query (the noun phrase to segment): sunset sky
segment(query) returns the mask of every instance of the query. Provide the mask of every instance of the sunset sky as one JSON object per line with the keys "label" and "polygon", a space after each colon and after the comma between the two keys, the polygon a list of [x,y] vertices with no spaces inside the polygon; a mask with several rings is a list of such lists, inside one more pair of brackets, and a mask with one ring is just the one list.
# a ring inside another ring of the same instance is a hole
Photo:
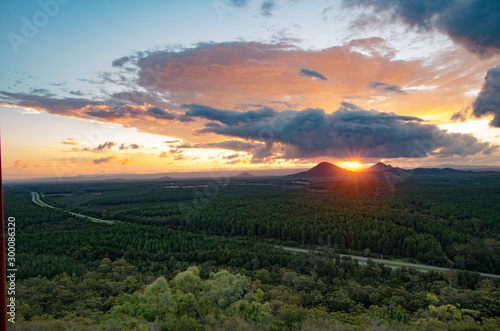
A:
{"label": "sunset sky", "polygon": [[305,168],[322,161],[367,165],[380,161],[404,167],[451,165],[500,165],[500,3],[496,1],[423,1],[391,0],[317,1],[313,0],[97,1],[42,0],[1,2],[0,123],[4,179],[71,176],[83,174],[117,173],[149,173],[227,169]]}

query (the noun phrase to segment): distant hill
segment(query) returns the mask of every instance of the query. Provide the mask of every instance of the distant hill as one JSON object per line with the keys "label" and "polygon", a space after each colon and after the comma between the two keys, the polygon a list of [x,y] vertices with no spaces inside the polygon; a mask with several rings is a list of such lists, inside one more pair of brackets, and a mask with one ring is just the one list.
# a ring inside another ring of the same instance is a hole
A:
{"label": "distant hill", "polygon": [[357,172],[352,172],[339,167],[328,162],[322,162],[309,170],[286,176],[284,178],[297,180],[301,179],[306,180],[320,181],[331,180],[340,180],[355,181],[364,178],[364,180],[386,180],[389,178],[395,179],[400,178],[428,179],[435,178],[472,178],[477,176],[498,175],[498,172],[486,171],[479,172],[459,170],[451,168],[426,168],[404,169],[385,164],[380,162],[363,171]]}
{"label": "distant hill", "polygon": [[447,178],[470,178],[478,176],[498,176],[500,172],[488,171],[481,171],[459,170],[451,168],[419,168],[409,169],[393,168],[385,171],[381,173],[385,176],[392,175],[401,177],[426,178],[440,178],[438,177]]}
{"label": "distant hill", "polygon": [[156,179],[159,180],[169,180],[173,178],[169,176],[164,176]]}
{"label": "distant hill", "polygon": [[458,170],[482,171],[500,171],[500,166],[494,166],[474,165],[438,165],[440,166],[436,166],[436,168],[452,168]]}
{"label": "distant hill", "polygon": [[[230,176],[234,178],[273,177],[279,177],[289,179],[317,179],[321,180],[336,179],[340,179],[357,180],[361,178],[385,178],[388,176],[403,177],[407,177],[411,176],[425,178],[430,177],[460,177],[483,176],[489,175],[498,176],[500,171],[500,167],[482,166],[471,166],[455,165],[447,167],[404,169],[396,167],[380,162],[363,171],[353,172],[339,167],[327,162],[322,162],[309,170],[301,169],[258,169],[252,170],[253,175],[247,172],[239,173],[240,170],[215,170],[215,174],[223,178]],[[116,182],[161,180],[196,179],[194,178],[214,179],[214,171],[199,171],[197,172],[178,172],[162,173],[140,174],[129,173],[107,174],[82,175],[63,177],[53,177],[22,179],[14,179],[4,180],[5,183],[17,183],[30,182],[37,183],[60,182],[97,182],[101,181],[112,182]],[[294,172],[302,170],[299,174]]]}
{"label": "distant hill", "polygon": [[322,162],[317,165],[309,170],[290,175],[286,176],[286,178],[299,179],[314,179],[343,177],[347,175],[352,174],[352,172],[341,168],[328,162]]}
{"label": "distant hill", "polygon": [[394,168],[390,165],[391,164],[387,165],[381,162],[379,162],[365,170],[366,171],[375,172],[379,172],[389,170]]}
{"label": "distant hill", "polygon": [[474,172],[470,171],[466,171],[458,170],[450,168],[438,169],[440,168],[417,168],[413,169],[408,171],[410,171],[412,175],[429,176],[453,176],[467,174],[467,173],[471,174]]}
{"label": "distant hill", "polygon": [[255,177],[255,176],[247,172],[244,172],[236,176],[238,178],[248,178]]}
{"label": "distant hill", "polygon": [[80,175],[68,177],[50,177],[29,179],[24,181],[39,183],[50,182],[95,182],[103,181],[110,182],[121,182],[143,180],[167,180],[172,178],[164,173],[150,174],[121,174],[108,174],[86,175]]}

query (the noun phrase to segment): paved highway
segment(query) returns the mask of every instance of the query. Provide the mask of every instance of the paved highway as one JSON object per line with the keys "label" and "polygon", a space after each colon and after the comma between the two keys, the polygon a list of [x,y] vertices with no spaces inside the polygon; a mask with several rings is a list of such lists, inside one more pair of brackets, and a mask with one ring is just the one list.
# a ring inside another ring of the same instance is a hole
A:
{"label": "paved highway", "polygon": [[[430,270],[436,271],[445,272],[452,269],[419,264],[406,263],[383,259],[370,259],[374,262],[381,263],[389,267],[396,268],[405,267],[417,269],[422,272],[426,272]],[[113,224],[113,221],[105,220],[100,219],[64,210],[72,215],[83,218],[88,219],[94,222],[109,224]],[[32,196],[32,201],[36,204],[41,206],[56,209],[60,209],[47,204],[41,200],[39,194],[35,192],[31,192]],[[362,264],[366,264],[369,258],[351,255],[339,254],[341,257],[346,256],[358,261]],[[302,253],[310,253],[315,251],[310,250],[279,246],[285,250]],[[500,278],[500,275],[484,273],[479,273],[482,277]]]}
{"label": "paved highway", "polygon": [[35,192],[31,192],[32,197],[32,201],[36,204],[43,207],[47,207],[49,208],[62,210],[69,213],[70,214],[78,217],[87,219],[93,222],[95,222],[107,224],[111,224],[115,223],[113,221],[105,220],[100,219],[77,213],[72,212],[65,210],[49,205],[41,200],[40,196],[39,194]]}
{"label": "paved highway", "polygon": [[[389,267],[396,268],[405,267],[417,269],[422,272],[426,272],[430,270],[444,272],[448,271],[453,269],[419,264],[406,263],[383,259],[370,259],[375,262],[381,263]],[[362,264],[366,264],[369,258],[357,256],[352,255],[338,254],[342,257],[347,256],[353,259],[358,261]],[[314,251],[310,250],[293,248],[289,247],[279,246],[285,250],[302,253],[309,253]],[[496,278],[500,278],[500,275],[485,273],[478,273],[484,277]]]}
{"label": "paved highway", "polygon": [[32,197],[32,201],[36,204],[43,207],[47,207],[50,208],[55,209],[55,207],[49,205],[43,202],[40,197],[38,193],[34,192],[31,192]]}

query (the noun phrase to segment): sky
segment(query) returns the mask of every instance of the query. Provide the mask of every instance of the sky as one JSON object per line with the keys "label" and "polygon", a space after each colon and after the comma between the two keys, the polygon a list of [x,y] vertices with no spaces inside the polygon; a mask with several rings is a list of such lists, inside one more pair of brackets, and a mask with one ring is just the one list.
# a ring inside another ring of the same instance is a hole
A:
{"label": "sky", "polygon": [[307,168],[324,160],[340,165],[366,167],[380,161],[407,168],[447,165],[500,165],[500,5],[497,1],[469,0],[410,1],[406,0],[282,0],[102,1],[41,0],[37,1],[0,1],[0,129],[4,179],[18,179],[98,174],[151,173],[223,169],[242,170],[281,168]]}

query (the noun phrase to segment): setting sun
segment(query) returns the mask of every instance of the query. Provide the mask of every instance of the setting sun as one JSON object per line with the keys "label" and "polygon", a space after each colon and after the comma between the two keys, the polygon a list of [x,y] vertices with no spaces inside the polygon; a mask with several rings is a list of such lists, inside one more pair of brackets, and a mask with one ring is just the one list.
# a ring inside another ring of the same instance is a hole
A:
{"label": "setting sun", "polygon": [[351,162],[346,162],[338,163],[337,165],[340,167],[353,171],[357,171],[361,169],[362,165],[357,161],[349,161]]}

